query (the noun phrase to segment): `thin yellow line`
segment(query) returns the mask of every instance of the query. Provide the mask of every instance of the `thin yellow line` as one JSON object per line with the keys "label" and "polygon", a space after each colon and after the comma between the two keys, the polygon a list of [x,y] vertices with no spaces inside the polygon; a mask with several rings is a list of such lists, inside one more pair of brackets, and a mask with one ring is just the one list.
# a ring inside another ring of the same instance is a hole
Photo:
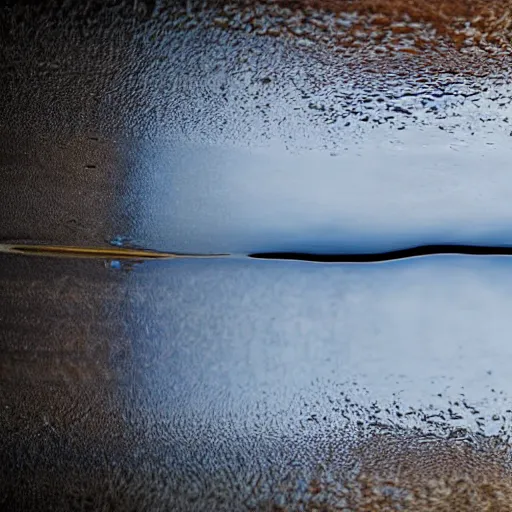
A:
{"label": "thin yellow line", "polygon": [[137,260],[160,259],[185,258],[206,258],[227,256],[227,254],[184,254],[154,251],[150,250],[125,248],[84,247],[76,246],[38,245],[12,244],[0,244],[0,252],[16,254],[39,256],[69,257],[82,258],[90,258],[109,259],[116,260],[120,259]]}

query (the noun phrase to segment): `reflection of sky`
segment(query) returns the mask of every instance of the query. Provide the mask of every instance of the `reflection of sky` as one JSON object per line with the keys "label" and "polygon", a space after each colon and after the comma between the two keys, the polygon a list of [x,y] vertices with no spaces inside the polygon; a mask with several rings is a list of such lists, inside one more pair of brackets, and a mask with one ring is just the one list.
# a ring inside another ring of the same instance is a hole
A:
{"label": "reflection of sky", "polygon": [[[131,329],[137,339],[134,354],[136,367],[144,368],[139,390],[142,396],[152,396],[160,403],[158,411],[172,418],[199,412],[207,417],[246,411],[246,418],[256,412],[257,405],[267,414],[285,410],[292,416],[297,414],[304,401],[328,408],[327,397],[355,390],[352,382],[369,393],[360,400],[386,402],[395,392],[405,406],[424,407],[430,404],[446,407],[446,399],[464,392],[472,404],[484,403],[483,412],[493,410],[491,387],[509,397],[512,392],[510,385],[512,282],[509,259],[444,256],[373,265],[321,265],[317,264],[227,261],[175,262],[169,265],[148,265],[132,275],[141,282],[130,292],[133,298],[140,296],[140,308],[132,301],[137,322]],[[144,298],[137,290],[138,286],[150,287]]]}
{"label": "reflection of sky", "polygon": [[[124,127],[118,140],[127,165],[125,209],[131,221],[127,232],[120,233],[150,247],[179,251],[238,252],[271,250],[376,251],[423,243],[512,243],[510,234],[512,182],[508,173],[512,152],[509,135],[512,116],[510,87],[498,73],[484,77],[431,72],[409,62],[403,73],[365,73],[365,66],[348,66],[344,55],[323,50],[321,46],[305,50],[285,39],[257,37],[235,32],[197,30],[185,34],[170,32],[160,45],[146,45],[134,61],[128,93],[117,113]],[[139,66],[142,57],[152,66]]]}
{"label": "reflection of sky", "polygon": [[332,156],[330,152],[317,150],[287,151],[276,145],[258,149],[232,148],[217,146],[162,145],[139,148],[133,163],[143,177],[134,188],[141,204],[135,224],[135,236],[147,245],[172,250],[245,252],[269,250],[376,251],[424,243],[452,243],[511,244],[512,240],[509,227],[512,217],[512,183],[508,169],[512,154],[507,137],[496,134],[496,146],[489,146],[483,141],[461,142],[436,129],[410,127],[397,142],[376,133],[349,151],[341,151]]}

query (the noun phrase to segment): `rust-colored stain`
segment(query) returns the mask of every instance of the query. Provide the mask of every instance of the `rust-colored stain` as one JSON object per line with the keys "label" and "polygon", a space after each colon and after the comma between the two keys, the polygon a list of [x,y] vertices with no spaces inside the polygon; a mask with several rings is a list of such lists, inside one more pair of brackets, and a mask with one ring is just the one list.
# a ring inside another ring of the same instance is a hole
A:
{"label": "rust-colored stain", "polygon": [[457,442],[437,439],[423,444],[420,438],[391,434],[375,436],[361,445],[354,454],[360,462],[355,476],[347,476],[350,472],[331,472],[322,468],[309,482],[306,492],[299,497],[294,496],[295,482],[290,481],[283,484],[278,495],[281,503],[265,503],[263,509],[278,512],[301,510],[309,512],[338,512],[348,510],[352,512],[372,512],[395,511],[426,512],[484,511],[504,512],[512,510],[512,475],[509,464],[508,445],[492,446],[492,438],[473,443]]}
{"label": "rust-colored stain", "polygon": [[[473,72],[479,67],[491,65],[488,58],[492,57],[493,65],[499,64],[505,66],[503,57],[510,54],[512,35],[512,1],[457,0],[453,1],[398,0],[261,0],[255,3],[244,0],[230,3],[216,4],[213,25],[222,28],[269,36],[291,38],[348,52],[360,51],[366,64],[377,55],[386,55],[387,59],[374,62],[385,68],[393,64],[389,56],[399,54],[416,59],[419,66],[432,65],[454,72],[466,72],[469,61]],[[482,62],[482,57],[487,58],[487,62]]]}

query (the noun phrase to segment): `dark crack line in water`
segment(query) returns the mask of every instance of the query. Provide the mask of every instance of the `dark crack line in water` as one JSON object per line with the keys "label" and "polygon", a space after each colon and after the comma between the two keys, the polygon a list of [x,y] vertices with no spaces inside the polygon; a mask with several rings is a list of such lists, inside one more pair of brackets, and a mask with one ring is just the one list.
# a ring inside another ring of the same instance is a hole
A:
{"label": "dark crack line in water", "polygon": [[19,255],[65,257],[72,258],[88,258],[110,260],[139,260],[137,261],[164,259],[211,258],[245,258],[265,260],[282,260],[325,263],[375,263],[392,261],[418,257],[442,255],[502,256],[512,256],[512,246],[493,246],[454,244],[441,244],[425,245],[383,252],[367,253],[334,253],[328,254],[290,251],[284,252],[262,252],[246,254],[195,254],[163,252],[139,248],[115,248],[93,247],[62,246],[38,244],[0,244],[0,252]]}
{"label": "dark crack line in water", "polygon": [[345,253],[331,254],[326,254],[302,252],[262,252],[249,254],[248,256],[254,259],[277,260],[290,260],[310,262],[329,263],[374,263],[391,261],[417,257],[445,255],[502,256],[512,256],[512,246],[486,246],[455,244],[435,244],[433,245],[425,245],[383,252],[371,253],[361,253],[349,254]]}

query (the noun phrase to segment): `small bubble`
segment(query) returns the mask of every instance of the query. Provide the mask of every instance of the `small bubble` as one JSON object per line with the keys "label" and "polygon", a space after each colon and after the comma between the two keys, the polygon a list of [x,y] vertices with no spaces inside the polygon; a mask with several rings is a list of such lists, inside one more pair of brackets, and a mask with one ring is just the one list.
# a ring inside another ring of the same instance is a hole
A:
{"label": "small bubble", "polygon": [[135,265],[143,263],[142,261],[130,260],[105,260],[105,267],[112,270],[119,271],[130,272],[135,269]]}
{"label": "small bubble", "polygon": [[133,245],[133,241],[130,237],[119,235],[118,235],[109,240],[108,243],[116,247],[129,247]]}
{"label": "small bubble", "polygon": [[117,260],[113,260],[109,262],[109,267],[116,270],[120,270],[122,269],[122,265],[121,261]]}

